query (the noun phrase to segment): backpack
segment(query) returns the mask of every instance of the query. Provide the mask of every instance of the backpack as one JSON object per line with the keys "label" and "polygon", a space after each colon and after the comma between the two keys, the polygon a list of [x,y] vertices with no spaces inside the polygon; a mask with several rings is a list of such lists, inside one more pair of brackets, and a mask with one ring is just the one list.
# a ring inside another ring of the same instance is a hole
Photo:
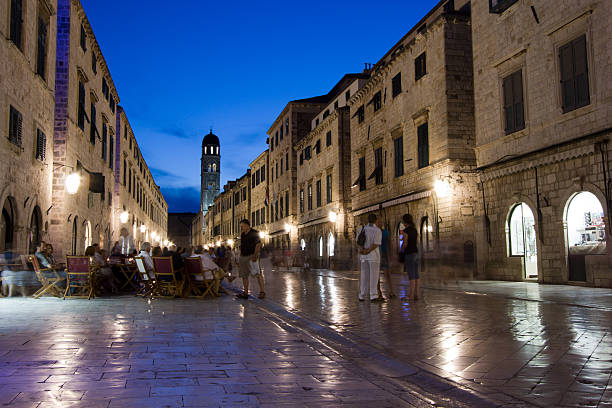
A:
{"label": "backpack", "polygon": [[366,240],[365,227],[363,227],[358,235],[356,242],[358,246],[363,247],[365,244]]}

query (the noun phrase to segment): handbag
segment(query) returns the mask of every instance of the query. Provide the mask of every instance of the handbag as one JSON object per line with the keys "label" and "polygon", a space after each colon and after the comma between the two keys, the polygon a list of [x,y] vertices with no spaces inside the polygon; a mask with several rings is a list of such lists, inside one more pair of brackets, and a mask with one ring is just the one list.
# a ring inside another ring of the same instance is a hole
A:
{"label": "handbag", "polygon": [[249,260],[249,268],[250,274],[253,276],[257,276],[259,273],[260,275],[260,268],[259,261],[253,261]]}

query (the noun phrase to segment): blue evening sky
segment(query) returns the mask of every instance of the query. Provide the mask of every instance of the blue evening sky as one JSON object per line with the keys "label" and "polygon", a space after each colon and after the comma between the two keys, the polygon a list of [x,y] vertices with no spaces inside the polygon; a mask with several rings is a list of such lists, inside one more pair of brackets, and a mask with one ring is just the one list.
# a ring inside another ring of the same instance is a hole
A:
{"label": "blue evening sky", "polygon": [[302,3],[283,2],[221,1],[216,2],[189,0],[167,2],[162,0],[110,2],[98,0],[81,0],[103,53],[143,154],[168,203],[170,212],[199,211],[201,139],[212,126],[221,143],[221,185],[244,174],[250,162],[265,149],[266,131],[288,101],[327,93],[345,73],[362,71],[364,62],[375,63],[438,2],[433,0],[372,2],[359,0],[313,1]]}

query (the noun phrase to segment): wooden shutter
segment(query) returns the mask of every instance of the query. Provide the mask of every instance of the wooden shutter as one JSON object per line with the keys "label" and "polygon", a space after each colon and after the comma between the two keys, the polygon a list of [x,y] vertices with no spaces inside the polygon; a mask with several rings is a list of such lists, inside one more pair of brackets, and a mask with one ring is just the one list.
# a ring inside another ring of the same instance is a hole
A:
{"label": "wooden shutter", "polygon": [[511,133],[514,128],[514,120],[515,116],[514,111],[514,106],[513,83],[511,75],[503,79],[504,110],[505,122],[505,130],[506,134]]}
{"label": "wooden shutter", "polygon": [[38,16],[38,36],[37,59],[37,72],[44,80],[46,73],[46,65],[47,43],[47,25],[45,21],[42,16]]}
{"label": "wooden shutter", "polygon": [[395,176],[398,177],[404,175],[403,156],[403,137],[399,137],[394,140],[394,147],[395,169]]}
{"label": "wooden shutter", "polygon": [[417,134],[418,132],[418,167],[421,168],[425,167],[429,165],[428,139],[428,123],[426,122],[418,127]]}
{"label": "wooden shutter", "polygon": [[514,109],[514,118],[515,130],[519,130],[524,128],[524,110],[523,93],[522,74],[522,70],[519,70],[512,75],[513,89],[514,103],[513,101]]}
{"label": "wooden shutter", "polygon": [[36,153],[35,158],[39,160],[44,161],[46,156],[46,135],[39,129],[37,129],[37,130]]}
{"label": "wooden shutter", "polygon": [[588,72],[587,52],[586,47],[586,36],[584,35],[573,41],[574,61],[574,75],[575,87],[576,107],[586,106],[590,103]]}
{"label": "wooden shutter", "polygon": [[563,112],[567,112],[573,109],[576,104],[576,98],[573,77],[573,53],[572,44],[570,43],[561,47],[559,51],[561,78],[562,104]]}
{"label": "wooden shutter", "polygon": [[10,34],[10,38],[19,49],[22,49],[22,40],[23,22],[22,18],[23,14],[23,7],[22,0],[11,0],[11,11]]}

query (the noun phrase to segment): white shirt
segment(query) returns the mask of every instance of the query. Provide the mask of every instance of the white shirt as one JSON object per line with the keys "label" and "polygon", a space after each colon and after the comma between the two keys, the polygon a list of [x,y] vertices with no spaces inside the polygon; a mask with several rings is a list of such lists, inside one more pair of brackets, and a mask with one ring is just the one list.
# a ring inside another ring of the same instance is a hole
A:
{"label": "white shirt", "polygon": [[212,260],[211,256],[207,253],[203,254],[196,255],[201,258],[202,265],[204,270],[215,270],[219,269],[219,266]]}
{"label": "white shirt", "polygon": [[[382,238],[382,232],[376,225],[372,224],[368,224],[363,227],[365,233],[366,239],[363,248],[367,250],[374,245],[378,245],[378,247],[366,255],[360,254],[360,261],[380,261],[380,257],[379,248],[381,244]],[[361,228],[357,235],[358,237],[361,230]]]}
{"label": "white shirt", "polygon": [[129,235],[127,236],[120,236],[119,239],[119,243],[121,247],[121,253],[124,255],[129,255],[136,249],[135,246],[133,238]]}

